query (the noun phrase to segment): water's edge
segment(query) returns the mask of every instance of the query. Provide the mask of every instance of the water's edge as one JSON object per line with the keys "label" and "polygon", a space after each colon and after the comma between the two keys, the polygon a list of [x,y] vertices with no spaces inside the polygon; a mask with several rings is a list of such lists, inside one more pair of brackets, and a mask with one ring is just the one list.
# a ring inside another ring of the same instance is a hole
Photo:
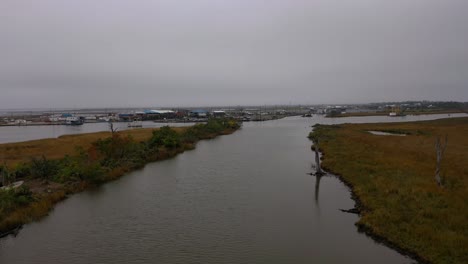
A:
{"label": "water's edge", "polygon": [[[415,252],[404,248],[386,238],[386,237],[376,234],[372,228],[368,226],[362,225],[355,223],[358,232],[364,234],[371,239],[377,243],[385,245],[385,246],[394,250],[401,254],[410,258],[420,263],[430,263]],[[323,167],[327,174],[336,178],[346,186],[350,193],[351,198],[355,203],[355,207],[352,209],[357,209],[359,217],[361,218],[362,208],[365,208],[362,203],[359,197],[355,192],[354,185],[345,179],[342,175],[335,173],[332,169],[327,167]]]}

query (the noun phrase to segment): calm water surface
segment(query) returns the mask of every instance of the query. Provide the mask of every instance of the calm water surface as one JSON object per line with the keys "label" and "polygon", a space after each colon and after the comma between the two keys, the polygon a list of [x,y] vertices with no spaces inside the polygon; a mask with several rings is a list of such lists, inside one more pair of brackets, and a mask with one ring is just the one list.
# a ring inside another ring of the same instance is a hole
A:
{"label": "calm water surface", "polygon": [[[359,218],[355,215],[343,213],[337,209],[348,209],[354,206],[348,189],[334,177],[322,177],[319,183],[315,177],[306,174],[312,170],[312,155],[307,137],[311,126],[318,120],[296,117],[262,123],[246,123],[242,129],[231,135],[219,137],[213,140],[199,142],[195,150],[186,152],[173,159],[149,164],[145,168],[95,189],[76,194],[56,206],[49,216],[38,222],[26,225],[16,238],[8,237],[0,240],[0,263],[197,263],[413,263],[411,260],[357,232],[354,224]],[[323,119],[332,124],[335,119]]]}

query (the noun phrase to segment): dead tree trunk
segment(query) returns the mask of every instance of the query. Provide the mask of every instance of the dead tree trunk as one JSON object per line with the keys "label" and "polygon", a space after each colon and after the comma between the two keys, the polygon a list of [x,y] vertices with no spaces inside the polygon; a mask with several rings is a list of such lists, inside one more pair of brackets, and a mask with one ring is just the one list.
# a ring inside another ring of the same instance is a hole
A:
{"label": "dead tree trunk", "polygon": [[114,127],[114,123],[113,121],[109,121],[109,128],[111,132],[112,136],[115,136],[113,135],[117,132],[117,128]]}
{"label": "dead tree trunk", "polygon": [[320,140],[316,139],[314,140],[313,141],[314,145],[312,147],[313,151],[314,149],[315,155],[316,171],[316,175],[319,176],[325,175],[321,168],[320,162],[319,147],[319,141]]}
{"label": "dead tree trunk", "polygon": [[442,142],[442,141],[439,135],[436,139],[435,147],[436,151],[436,162],[435,179],[437,183],[439,186],[443,186],[443,180],[440,174],[441,167],[441,163],[445,150],[446,150],[448,138],[446,134],[445,138],[445,142]]}

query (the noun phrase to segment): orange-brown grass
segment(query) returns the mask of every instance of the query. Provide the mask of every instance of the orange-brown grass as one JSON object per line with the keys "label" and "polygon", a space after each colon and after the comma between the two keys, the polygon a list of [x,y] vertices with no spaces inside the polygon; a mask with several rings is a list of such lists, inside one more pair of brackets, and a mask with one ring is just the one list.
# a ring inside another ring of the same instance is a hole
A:
{"label": "orange-brown grass", "polygon": [[[97,132],[95,133],[91,133],[72,135],[65,135],[58,138],[43,139],[16,143],[0,144],[0,162],[4,162],[8,165],[13,165],[22,162],[28,162],[33,158],[37,158],[43,155],[48,159],[57,159],[62,158],[67,155],[75,155],[77,147],[81,147],[86,150],[95,142],[99,139],[103,139],[111,136],[111,132]],[[126,130],[118,132],[117,133],[124,136],[130,135],[137,141],[141,141],[148,140],[151,136],[154,129],[150,128],[146,128],[144,129],[138,129]],[[172,128],[179,132],[183,131],[187,128]]]}
{"label": "orange-brown grass", "polygon": [[[468,263],[468,118],[453,118],[426,122],[371,124],[349,124],[337,126],[322,126],[317,129],[317,134],[322,138],[320,146],[324,153],[323,167],[339,175],[350,184],[361,205],[361,218],[357,224],[361,229],[383,238],[404,250],[417,254],[421,259],[434,263]],[[442,174],[445,180],[444,188],[439,187],[434,179],[436,162],[435,139],[439,134],[443,138],[448,135],[448,144],[442,163]],[[405,132],[408,136],[380,136],[367,133],[371,130]]]}

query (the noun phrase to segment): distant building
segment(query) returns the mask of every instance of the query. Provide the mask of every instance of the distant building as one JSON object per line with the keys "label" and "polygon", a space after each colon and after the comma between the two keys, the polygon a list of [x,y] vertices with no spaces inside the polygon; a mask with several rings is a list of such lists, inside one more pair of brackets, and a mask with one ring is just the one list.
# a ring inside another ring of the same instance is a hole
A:
{"label": "distant building", "polygon": [[176,113],[174,111],[170,110],[145,110],[144,112],[146,116],[146,119],[169,119],[174,118],[176,117]]}
{"label": "distant building", "polygon": [[126,114],[119,114],[118,116],[119,120],[129,122],[127,121],[132,121],[134,118],[135,117],[134,114],[124,113]]}
{"label": "distant building", "polygon": [[191,117],[204,118],[208,117],[208,111],[200,109],[196,110],[189,111],[191,112],[189,114]]}
{"label": "distant building", "polygon": [[176,118],[184,118],[189,115],[189,112],[191,111],[187,110],[177,110],[175,113]]}
{"label": "distant building", "polygon": [[224,117],[226,116],[226,112],[221,110],[216,110],[212,112],[213,117]]}
{"label": "distant building", "polygon": [[346,113],[346,108],[342,106],[335,106],[333,107],[327,107],[325,111],[326,115],[330,117],[337,116]]}

